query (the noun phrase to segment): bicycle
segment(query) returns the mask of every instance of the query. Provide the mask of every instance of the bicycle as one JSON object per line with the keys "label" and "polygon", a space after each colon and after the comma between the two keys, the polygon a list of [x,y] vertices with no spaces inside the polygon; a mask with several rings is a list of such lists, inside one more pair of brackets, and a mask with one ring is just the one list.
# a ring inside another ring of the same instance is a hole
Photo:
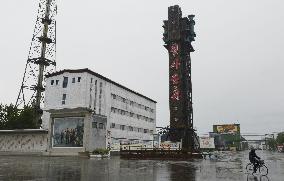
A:
{"label": "bicycle", "polygon": [[[268,169],[265,164],[264,161],[265,160],[260,160],[259,162],[259,166],[258,164],[257,169],[262,176],[266,176],[268,173]],[[252,163],[248,163],[246,167],[247,172],[251,174],[253,174],[254,168],[253,170],[254,166]]]}

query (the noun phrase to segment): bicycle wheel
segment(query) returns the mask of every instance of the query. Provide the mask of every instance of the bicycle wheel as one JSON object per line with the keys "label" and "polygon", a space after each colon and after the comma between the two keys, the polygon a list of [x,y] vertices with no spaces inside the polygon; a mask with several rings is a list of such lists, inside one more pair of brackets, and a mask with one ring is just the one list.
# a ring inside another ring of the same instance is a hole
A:
{"label": "bicycle wheel", "polygon": [[248,163],[246,167],[247,172],[251,174],[253,173],[253,167],[254,167],[252,163]]}
{"label": "bicycle wheel", "polygon": [[262,176],[266,176],[268,173],[268,168],[264,165],[262,165],[259,169],[259,171]]}

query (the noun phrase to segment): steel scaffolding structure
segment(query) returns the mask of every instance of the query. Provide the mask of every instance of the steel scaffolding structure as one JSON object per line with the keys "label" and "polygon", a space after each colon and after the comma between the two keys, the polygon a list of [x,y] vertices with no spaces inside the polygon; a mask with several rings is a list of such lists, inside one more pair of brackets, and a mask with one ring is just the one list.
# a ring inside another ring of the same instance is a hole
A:
{"label": "steel scaffolding structure", "polygon": [[57,13],[57,9],[56,0],[40,0],[39,4],[38,13],[30,47],[22,81],[19,93],[16,102],[15,106],[19,108],[22,106],[26,106],[29,105],[34,107],[35,119],[39,127],[41,123],[41,116],[42,114],[41,105],[43,102],[43,93],[45,89],[45,80],[44,75],[51,72],[55,71],[56,65],[56,24],[55,17]]}

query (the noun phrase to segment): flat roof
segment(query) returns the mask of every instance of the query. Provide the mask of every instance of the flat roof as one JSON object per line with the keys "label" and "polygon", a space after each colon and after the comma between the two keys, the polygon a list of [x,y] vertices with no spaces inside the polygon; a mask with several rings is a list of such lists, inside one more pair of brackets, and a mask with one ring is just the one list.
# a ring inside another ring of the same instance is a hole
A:
{"label": "flat roof", "polygon": [[128,88],[118,83],[111,80],[110,79],[103,76],[102,75],[95,72],[87,68],[83,68],[85,69],[65,69],[51,73],[46,75],[46,79],[47,78],[63,74],[64,73],[83,73],[85,72],[91,74],[108,82],[113,84],[126,90],[133,93],[146,99],[155,103],[157,103],[156,101],[135,91]]}

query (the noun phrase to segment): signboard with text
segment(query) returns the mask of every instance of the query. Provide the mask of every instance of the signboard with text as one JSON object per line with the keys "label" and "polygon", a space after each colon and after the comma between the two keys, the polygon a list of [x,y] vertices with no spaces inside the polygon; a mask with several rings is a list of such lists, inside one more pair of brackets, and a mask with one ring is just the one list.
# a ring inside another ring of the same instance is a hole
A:
{"label": "signboard with text", "polygon": [[199,140],[200,144],[200,148],[207,149],[214,149],[214,147],[215,149],[214,138],[208,137],[200,137]]}

